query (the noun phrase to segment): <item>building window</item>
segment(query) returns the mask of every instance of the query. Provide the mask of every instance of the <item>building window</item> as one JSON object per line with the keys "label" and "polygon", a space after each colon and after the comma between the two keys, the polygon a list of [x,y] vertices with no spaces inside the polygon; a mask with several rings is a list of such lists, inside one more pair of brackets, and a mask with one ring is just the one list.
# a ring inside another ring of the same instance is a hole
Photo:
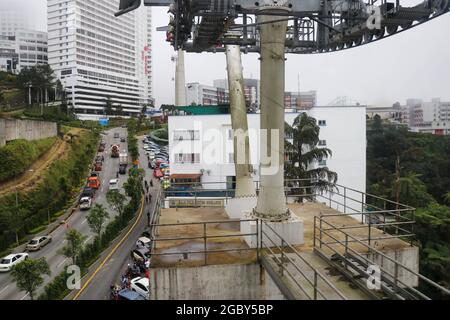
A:
{"label": "building window", "polygon": [[191,153],[193,154],[176,154],[175,157],[175,163],[181,164],[186,163],[200,163],[200,154],[195,153],[197,154]]}
{"label": "building window", "polygon": [[234,163],[234,153],[229,153],[228,156],[228,163],[230,164]]}
{"label": "building window", "polygon": [[178,130],[174,131],[174,139],[175,141],[192,140],[200,140],[200,132],[197,130]]}
{"label": "building window", "polygon": [[319,126],[326,126],[326,120],[319,120],[318,122]]}
{"label": "building window", "polygon": [[321,146],[326,146],[327,144],[326,140],[319,140],[319,141],[318,145]]}

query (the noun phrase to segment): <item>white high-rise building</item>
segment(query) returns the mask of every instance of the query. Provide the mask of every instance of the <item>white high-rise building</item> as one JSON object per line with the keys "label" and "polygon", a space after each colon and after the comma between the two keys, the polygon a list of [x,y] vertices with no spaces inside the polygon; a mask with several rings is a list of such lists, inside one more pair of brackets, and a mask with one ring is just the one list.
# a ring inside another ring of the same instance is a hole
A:
{"label": "white high-rise building", "polygon": [[105,107],[109,99],[112,103],[113,113],[128,116],[140,114],[143,105],[148,103],[151,99],[151,89],[149,85],[148,52],[151,47],[149,32],[149,8],[143,6],[137,10],[117,18],[113,16],[119,6],[119,0],[48,0],[48,27],[49,63],[67,90],[68,102],[80,119],[98,119],[107,114]]}

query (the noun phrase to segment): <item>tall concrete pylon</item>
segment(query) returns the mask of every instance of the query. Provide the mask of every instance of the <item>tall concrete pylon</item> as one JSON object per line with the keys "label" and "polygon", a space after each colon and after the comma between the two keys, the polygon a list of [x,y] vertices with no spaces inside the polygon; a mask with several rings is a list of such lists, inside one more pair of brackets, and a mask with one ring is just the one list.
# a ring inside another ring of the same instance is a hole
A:
{"label": "tall concrete pylon", "polygon": [[175,80],[175,106],[186,106],[186,94],[185,71],[185,60],[184,58],[185,52],[181,49],[178,50],[178,55],[176,63]]}
{"label": "tall concrete pylon", "polygon": [[234,136],[233,140],[234,150],[234,159],[236,175],[236,185],[235,198],[256,196],[255,188],[252,177],[252,168],[251,164],[247,114],[244,87],[243,71],[240,46],[236,45],[226,45],[226,50],[227,68],[230,103],[231,122]]}
{"label": "tall concrete pylon", "polygon": [[[284,114],[285,72],[285,43],[288,21],[269,23],[272,21],[284,19],[284,16],[264,15],[258,15],[258,21],[260,30],[261,52],[261,113],[260,122],[261,132],[260,136],[261,140],[260,157],[261,161],[260,170],[260,190],[254,215],[259,218],[275,222],[288,220],[291,216],[286,204],[286,199],[284,191],[284,127],[285,123]],[[274,161],[264,163],[264,159],[268,156]],[[272,13],[275,8],[270,8]]]}

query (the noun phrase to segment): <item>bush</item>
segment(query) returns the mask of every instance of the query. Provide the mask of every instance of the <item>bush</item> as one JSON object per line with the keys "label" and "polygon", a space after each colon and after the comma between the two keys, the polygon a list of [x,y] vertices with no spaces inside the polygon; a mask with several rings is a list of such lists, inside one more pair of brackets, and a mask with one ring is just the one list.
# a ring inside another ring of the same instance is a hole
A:
{"label": "bush", "polygon": [[32,141],[20,140],[15,140],[0,148],[0,181],[5,181],[22,173],[33,164],[33,162],[50,149],[50,148],[55,142],[57,138],[55,137]]}

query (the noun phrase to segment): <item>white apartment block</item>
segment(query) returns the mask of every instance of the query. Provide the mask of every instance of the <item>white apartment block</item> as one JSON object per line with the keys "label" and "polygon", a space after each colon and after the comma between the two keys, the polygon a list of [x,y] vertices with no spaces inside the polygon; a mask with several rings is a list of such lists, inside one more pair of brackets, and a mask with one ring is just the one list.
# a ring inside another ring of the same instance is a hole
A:
{"label": "white apartment block", "polygon": [[[233,158],[233,143],[231,131],[231,118],[229,114],[223,115],[169,116],[169,143],[171,162],[171,174],[183,180],[182,176],[198,179],[203,183],[203,188],[218,189],[224,189],[231,186],[235,173]],[[314,166],[325,166],[338,173],[338,183],[361,191],[366,191],[366,106],[328,106],[326,107],[314,107],[306,111],[311,116],[315,118],[320,126],[320,145],[331,149],[333,154],[330,158],[314,164]],[[260,114],[248,114],[251,159],[254,169],[254,180],[259,182],[259,142]],[[285,113],[285,119],[290,125],[300,113]],[[214,156],[211,155],[214,149]]]}
{"label": "white apartment block", "polygon": [[[248,79],[244,78],[244,92],[246,103],[251,106],[260,107],[260,101],[261,97],[260,88],[260,80],[254,79]],[[214,86],[219,88],[223,88],[228,91],[229,89],[228,79],[218,79],[213,82]]]}
{"label": "white apartment block", "polygon": [[439,135],[445,135],[450,134],[450,102],[443,102],[438,97],[428,102],[418,99],[408,99],[405,107],[403,107],[403,122],[409,125],[412,131],[424,133],[429,133]]}
{"label": "white apartment block", "polygon": [[222,87],[204,85],[197,83],[188,83],[186,87],[186,99],[187,105],[221,105],[229,103],[229,90]]}
{"label": "white apartment block", "polygon": [[114,14],[119,6],[119,0],[48,0],[48,27],[49,63],[67,90],[68,102],[80,119],[89,119],[94,120],[104,117],[105,112],[104,108],[108,99],[112,102],[114,108],[121,108],[124,116],[130,116],[139,114],[143,105],[149,103],[151,96],[151,89],[149,85],[149,75],[148,54],[151,43],[148,34],[150,30],[149,23],[150,9],[143,6],[137,10],[121,17],[115,18]]}
{"label": "white apartment block", "polygon": [[0,35],[0,70],[16,73],[25,68],[29,68],[39,64],[48,64],[48,58],[47,33],[39,31],[23,29],[18,29],[13,32],[13,35]]}

